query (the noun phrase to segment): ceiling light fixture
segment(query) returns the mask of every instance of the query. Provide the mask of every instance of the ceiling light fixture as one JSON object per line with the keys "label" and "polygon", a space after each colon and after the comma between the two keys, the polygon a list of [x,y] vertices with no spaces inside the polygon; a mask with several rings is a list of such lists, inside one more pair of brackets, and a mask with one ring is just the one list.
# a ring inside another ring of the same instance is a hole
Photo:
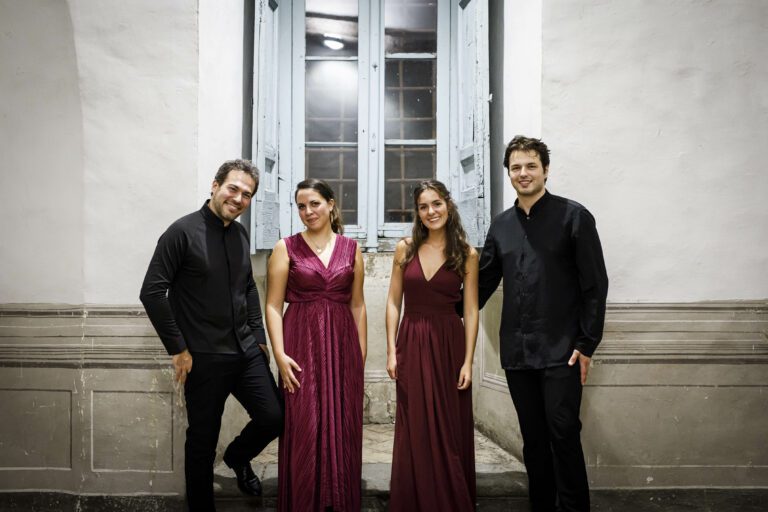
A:
{"label": "ceiling light fixture", "polygon": [[335,51],[344,48],[344,44],[340,36],[336,34],[323,34],[323,44],[330,49]]}

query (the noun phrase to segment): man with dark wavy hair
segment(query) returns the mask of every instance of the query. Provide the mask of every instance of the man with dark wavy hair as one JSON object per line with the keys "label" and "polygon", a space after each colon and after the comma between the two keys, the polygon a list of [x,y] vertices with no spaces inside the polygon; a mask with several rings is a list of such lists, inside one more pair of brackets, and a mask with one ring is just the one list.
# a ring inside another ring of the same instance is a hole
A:
{"label": "man with dark wavy hair", "polygon": [[150,319],[172,360],[176,379],[184,386],[188,421],[185,449],[185,473],[188,506],[191,511],[215,511],[213,491],[213,466],[225,401],[231,393],[245,408],[252,420],[229,445],[224,454],[224,462],[234,470],[240,490],[249,495],[261,495],[261,485],[250,464],[251,459],[282,432],[283,416],[274,379],[269,369],[268,356],[258,293],[252,275],[248,234],[243,226],[235,221],[248,206],[258,187],[258,170],[249,160],[230,160],[220,167],[212,183],[211,197],[200,210],[175,221],[160,238],[146,274],[140,296]]}
{"label": "man with dark wavy hair", "polygon": [[587,511],[590,507],[588,482],[580,438],[581,423],[579,417],[582,389],[586,381],[591,358],[602,337],[608,282],[600,241],[592,215],[580,203],[548,193],[545,187],[549,170],[549,148],[539,139],[517,136],[507,145],[503,162],[517,197],[514,206],[497,216],[491,224],[480,259],[479,300],[482,308],[503,278],[503,301],[500,332],[501,361],[518,417],[523,441],[523,456],[529,479],[529,496],[533,511]]}

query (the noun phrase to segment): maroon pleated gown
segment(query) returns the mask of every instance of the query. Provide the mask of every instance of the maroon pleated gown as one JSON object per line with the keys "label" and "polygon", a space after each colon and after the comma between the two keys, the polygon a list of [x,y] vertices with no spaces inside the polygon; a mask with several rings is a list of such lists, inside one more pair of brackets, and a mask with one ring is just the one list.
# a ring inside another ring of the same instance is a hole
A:
{"label": "maroon pleated gown", "polygon": [[335,511],[359,511],[361,506],[362,430],[363,398],[363,365],[358,333],[349,305],[354,277],[356,241],[338,235],[327,269],[300,234],[285,239],[290,261],[285,301],[290,303],[284,314],[283,326],[285,351],[304,370],[297,374],[301,387],[292,394],[285,391],[285,426],[279,444],[278,510],[287,512],[324,511],[330,506]]}
{"label": "maroon pleated gown", "polygon": [[465,339],[463,323],[454,308],[460,297],[461,277],[443,265],[428,282],[417,254],[403,271],[404,312],[396,343],[397,373],[397,402],[391,485],[390,511],[473,511],[476,495],[474,453],[474,436],[471,389],[457,390],[459,372],[465,356]]}

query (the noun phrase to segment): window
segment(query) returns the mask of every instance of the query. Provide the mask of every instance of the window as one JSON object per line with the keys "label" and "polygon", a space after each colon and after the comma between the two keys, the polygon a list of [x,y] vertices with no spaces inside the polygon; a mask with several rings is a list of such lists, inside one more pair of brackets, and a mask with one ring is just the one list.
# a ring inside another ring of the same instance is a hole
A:
{"label": "window", "polygon": [[384,96],[385,100],[384,123],[384,223],[411,223],[413,218],[412,195],[413,189],[419,182],[436,177],[437,59],[437,3],[433,0],[406,1],[402,0],[385,0],[384,38],[385,63]]}
{"label": "window", "polygon": [[358,225],[358,104],[358,8],[356,0],[306,0],[305,9],[305,126],[304,143],[305,177],[324,179],[335,190],[342,217],[346,225]]}
{"label": "window", "polygon": [[[279,237],[299,231],[302,227],[292,206],[294,185],[308,177],[324,179],[335,189],[348,235],[359,239],[367,251],[390,250],[398,239],[409,231],[412,220],[412,190],[420,180],[436,178],[446,183],[460,206],[463,220],[474,235],[484,235],[488,208],[483,177],[487,136],[487,59],[487,0],[261,0],[261,37],[256,38],[260,60],[258,83],[267,83],[256,92],[259,126],[254,130],[259,166],[273,187],[260,188],[256,201],[256,232],[260,223],[268,224],[255,239],[257,248],[270,248],[277,238],[275,227],[279,225]],[[274,93],[278,98],[261,98]]]}

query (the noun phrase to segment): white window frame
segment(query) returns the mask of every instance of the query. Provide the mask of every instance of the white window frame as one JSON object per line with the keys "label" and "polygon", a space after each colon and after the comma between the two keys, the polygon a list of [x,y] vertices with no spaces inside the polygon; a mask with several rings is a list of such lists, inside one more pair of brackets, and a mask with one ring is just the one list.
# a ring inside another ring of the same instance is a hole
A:
{"label": "white window frame", "polygon": [[[358,62],[358,143],[312,143],[310,147],[358,147],[358,222],[354,224],[345,224],[345,235],[365,241],[368,229],[368,201],[361,200],[367,196],[369,173],[364,172],[367,163],[365,157],[369,151],[369,140],[367,126],[367,111],[363,106],[367,100],[370,67],[367,55],[369,46],[367,38],[359,37],[357,57],[306,57],[305,0],[293,0],[292,5],[293,9],[291,29],[293,51],[292,62],[292,134],[291,132],[293,170],[291,182],[291,190],[295,190],[296,185],[305,179],[305,151],[308,146],[305,140],[306,115],[305,110],[305,78],[306,62],[311,61],[335,60]],[[363,34],[368,30],[369,16],[369,3],[364,0],[358,0],[358,33]],[[299,231],[303,227],[294,207],[290,217],[291,233]],[[289,202],[293,205],[292,195]]]}
{"label": "white window frame", "polygon": [[[437,1],[437,41],[436,112],[436,136],[434,140],[436,155],[435,178],[445,183],[449,183],[450,91],[450,62],[451,58],[450,45],[452,28],[451,24],[450,1]],[[376,235],[381,239],[383,249],[392,250],[395,243],[403,236],[410,234],[412,223],[399,223],[385,222],[384,202],[385,186],[384,160],[385,156],[385,144],[423,146],[431,140],[384,140],[377,149],[379,156],[375,166],[378,176]],[[385,74],[381,72],[379,77],[380,97],[378,109],[378,134],[385,134],[384,119],[385,100],[384,89]],[[435,57],[434,53],[416,54],[386,54],[382,44],[378,57],[383,66],[386,58],[430,59]],[[380,30],[383,30],[383,9],[385,0],[379,2],[381,18]]]}
{"label": "white window frame", "polygon": [[[435,58],[434,54],[385,54],[383,42],[384,0],[358,0],[358,58],[342,57],[334,60],[358,61],[358,224],[345,224],[345,235],[361,240],[368,252],[380,250],[380,243],[391,237],[395,241],[410,231],[411,223],[388,223],[384,221],[384,102],[385,58]],[[294,142],[292,153],[292,188],[305,178],[305,150],[308,146],[305,140],[305,77],[306,61],[330,59],[326,57],[313,58],[305,56],[305,0],[292,1],[292,17],[293,75],[292,138]],[[447,183],[448,177],[450,80],[449,72],[450,50],[450,2],[442,1],[437,4],[437,45],[436,116],[437,120],[436,155],[436,178]],[[295,212],[291,217],[291,233],[302,229],[298,216]],[[424,140],[386,141],[406,145],[424,145]],[[355,146],[351,143],[329,143],[333,146]],[[374,105],[370,100],[378,97],[379,101]]]}
{"label": "white window frame", "polygon": [[[356,59],[342,58],[337,60],[357,60],[358,67],[358,223],[345,225],[345,234],[358,240],[367,252],[392,250],[398,239],[410,233],[411,223],[386,223],[384,207],[385,187],[384,158],[385,58],[414,58],[414,54],[384,54],[384,0],[358,0],[358,55]],[[328,58],[307,58],[305,54],[305,0],[257,0],[279,10],[274,69],[277,85],[277,120],[255,117],[254,137],[270,137],[268,123],[276,122],[277,146],[271,144],[253,145],[261,150],[258,155],[259,165],[265,165],[267,158],[277,157],[278,172],[268,177],[275,183],[264,184],[264,192],[273,192],[279,204],[279,235],[287,236],[303,228],[294,205],[293,193],[297,184],[305,178],[305,69],[308,60],[328,60]],[[489,0],[437,0],[436,136],[435,140],[436,177],[460,195],[465,191],[460,173],[461,163],[469,155],[459,154],[460,129],[458,97],[456,73],[460,52],[455,51],[458,13],[469,1],[485,3]],[[391,140],[387,143],[402,145],[424,145],[424,140]],[[264,107],[261,90],[253,107],[261,113]],[[255,219],[256,224],[263,221],[277,224],[278,219]],[[422,58],[435,58],[434,54],[422,54]],[[328,145],[341,146],[346,144],[334,143]],[[265,243],[258,248],[270,248]]]}

